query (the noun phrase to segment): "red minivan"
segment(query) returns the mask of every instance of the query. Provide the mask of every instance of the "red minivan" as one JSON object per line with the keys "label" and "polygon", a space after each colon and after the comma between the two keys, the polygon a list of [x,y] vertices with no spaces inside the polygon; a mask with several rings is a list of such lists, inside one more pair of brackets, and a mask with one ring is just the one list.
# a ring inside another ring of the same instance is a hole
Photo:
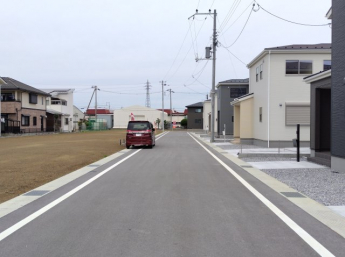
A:
{"label": "red minivan", "polygon": [[155,144],[155,132],[154,134],[155,129],[153,127],[152,123],[148,121],[129,121],[128,124],[126,138],[126,146],[127,150],[131,146],[147,146],[151,148],[156,145]]}

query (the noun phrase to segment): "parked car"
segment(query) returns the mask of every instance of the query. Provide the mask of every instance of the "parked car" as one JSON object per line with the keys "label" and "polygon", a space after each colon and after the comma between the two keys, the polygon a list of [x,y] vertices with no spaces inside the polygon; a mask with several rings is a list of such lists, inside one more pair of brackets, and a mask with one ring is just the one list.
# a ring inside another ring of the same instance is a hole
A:
{"label": "parked car", "polygon": [[132,146],[147,146],[151,148],[156,145],[155,144],[155,130],[151,122],[147,121],[129,121],[128,124],[127,128],[126,141],[126,148],[128,149]]}

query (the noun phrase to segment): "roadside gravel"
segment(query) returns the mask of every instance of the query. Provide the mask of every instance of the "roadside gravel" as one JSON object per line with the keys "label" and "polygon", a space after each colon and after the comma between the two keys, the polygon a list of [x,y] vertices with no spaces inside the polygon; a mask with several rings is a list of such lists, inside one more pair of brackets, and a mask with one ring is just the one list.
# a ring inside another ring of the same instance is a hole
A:
{"label": "roadside gravel", "polygon": [[322,168],[320,169],[263,169],[262,171],[271,176],[313,199],[318,202],[327,206],[345,206],[345,174],[337,173],[333,173],[330,168]]}
{"label": "roadside gravel", "polygon": [[[259,162],[276,161],[296,161],[296,158],[280,157],[245,157],[240,159],[246,162]],[[300,161],[307,161],[307,159],[302,157],[301,159],[300,157]]]}

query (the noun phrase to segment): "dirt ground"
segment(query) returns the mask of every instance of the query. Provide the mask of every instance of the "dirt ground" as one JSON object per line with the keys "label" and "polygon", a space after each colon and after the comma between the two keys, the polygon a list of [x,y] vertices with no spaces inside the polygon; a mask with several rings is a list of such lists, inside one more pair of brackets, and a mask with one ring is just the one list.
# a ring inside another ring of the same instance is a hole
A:
{"label": "dirt ground", "polygon": [[110,130],[108,131],[72,133],[44,135],[11,137],[7,138],[4,137],[0,138],[0,203],[19,195],[89,164],[108,156],[125,148],[125,146],[119,143],[120,139],[125,139],[125,130]]}

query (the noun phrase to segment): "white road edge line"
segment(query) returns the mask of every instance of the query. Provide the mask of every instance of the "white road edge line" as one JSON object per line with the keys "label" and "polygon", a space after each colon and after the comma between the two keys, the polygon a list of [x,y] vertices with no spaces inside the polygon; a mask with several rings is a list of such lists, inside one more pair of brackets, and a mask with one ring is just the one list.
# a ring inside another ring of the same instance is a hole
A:
{"label": "white road edge line", "polygon": [[[106,169],[90,179],[65,194],[47,205],[15,224],[7,229],[0,233],[0,242],[27,224],[46,212],[57,205],[71,196],[97,179],[105,174],[114,168],[142,150],[143,149],[139,149],[125,158]],[[159,136],[156,140],[158,140],[170,132],[166,132]]]}
{"label": "white road edge line", "polygon": [[288,226],[297,234],[311,247],[321,256],[330,257],[336,257],[321,244],[302,228],[290,218],[271,202],[266,198],[246,181],[239,175],[222,161],[217,157],[189,133],[188,133],[197,143],[215,159],[227,170],[252,193],[263,203],[275,214]]}

